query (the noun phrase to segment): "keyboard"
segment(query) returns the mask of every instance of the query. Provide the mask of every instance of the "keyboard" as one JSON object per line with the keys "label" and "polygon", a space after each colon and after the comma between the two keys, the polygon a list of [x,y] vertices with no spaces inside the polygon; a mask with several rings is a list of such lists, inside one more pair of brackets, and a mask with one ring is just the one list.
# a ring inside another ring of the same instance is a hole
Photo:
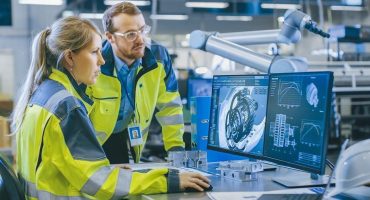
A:
{"label": "keyboard", "polygon": [[322,199],[322,195],[320,194],[264,194],[257,200],[318,200]]}

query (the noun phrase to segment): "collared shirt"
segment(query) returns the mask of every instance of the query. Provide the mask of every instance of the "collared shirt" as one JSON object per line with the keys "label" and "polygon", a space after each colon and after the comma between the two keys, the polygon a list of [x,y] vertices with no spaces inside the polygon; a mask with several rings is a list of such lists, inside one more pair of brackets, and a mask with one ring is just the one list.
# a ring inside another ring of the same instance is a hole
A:
{"label": "collared shirt", "polygon": [[118,118],[113,133],[117,133],[121,132],[126,129],[128,125],[134,114],[134,109],[135,105],[134,98],[134,83],[138,67],[141,65],[142,59],[138,59],[133,62],[130,67],[116,55],[114,55],[115,67],[117,72],[117,76],[121,84],[121,101]]}

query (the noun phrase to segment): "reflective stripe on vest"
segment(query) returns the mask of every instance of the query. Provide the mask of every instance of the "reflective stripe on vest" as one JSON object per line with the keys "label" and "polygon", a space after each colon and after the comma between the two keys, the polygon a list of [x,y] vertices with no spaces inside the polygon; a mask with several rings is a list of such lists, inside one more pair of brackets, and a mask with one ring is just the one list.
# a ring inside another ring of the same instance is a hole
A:
{"label": "reflective stripe on vest", "polygon": [[[100,188],[105,182],[114,169],[118,169],[116,167],[110,166],[106,166],[101,168],[94,173],[85,184],[82,188],[81,191],[88,194],[93,196],[94,195],[98,192]],[[132,177],[132,173],[131,171],[118,168],[119,169],[119,173],[117,182],[115,192],[113,195],[114,198],[121,197],[128,195],[130,188],[131,181]]]}
{"label": "reflective stripe on vest", "polygon": [[112,172],[114,169],[114,167],[110,166],[104,166],[99,169],[91,176],[89,178],[85,184],[81,189],[81,191],[85,193],[93,196],[94,195],[98,192],[100,188],[104,183],[108,177]]}
{"label": "reflective stripe on vest", "polygon": [[[100,189],[99,185],[102,186],[112,171],[117,168],[110,166],[106,166],[101,168],[96,172],[92,175],[82,188],[81,191],[87,194],[92,195],[96,194]],[[41,190],[37,190],[36,186],[35,184],[20,178],[25,184],[25,191],[26,195],[33,198],[44,199],[67,200],[83,200],[87,198],[80,196],[64,196],[56,195],[46,191]],[[114,199],[121,198],[128,195],[130,188],[132,177],[132,172],[124,169],[119,168],[119,173],[115,191],[112,197]]]}
{"label": "reflective stripe on vest", "polygon": [[64,196],[56,195],[46,191],[41,190],[37,190],[35,184],[24,180],[25,186],[25,191],[27,196],[33,198],[40,199],[44,199],[63,200],[86,200],[87,198],[80,196]]}
{"label": "reflective stripe on vest", "polygon": [[181,124],[185,123],[183,121],[183,116],[181,113],[180,115],[176,115],[160,117],[157,116],[157,118],[158,122],[162,125],[174,125]]}
{"label": "reflective stripe on vest", "polygon": [[161,110],[165,108],[172,107],[180,107],[182,104],[181,98],[178,95],[175,99],[169,102],[161,104],[158,104],[157,107],[160,111]]}
{"label": "reflective stripe on vest", "polygon": [[43,107],[49,111],[49,112],[53,112],[56,107],[58,106],[58,102],[59,102],[64,99],[70,96],[73,96],[66,90],[62,90],[58,92],[54,94],[53,94]]}
{"label": "reflective stripe on vest", "polygon": [[117,183],[116,187],[115,192],[112,198],[115,199],[122,198],[123,196],[127,196],[129,192],[132,178],[132,172],[128,171],[129,170],[120,169]]}
{"label": "reflective stripe on vest", "polygon": [[96,136],[99,142],[101,142],[101,143],[107,140],[108,135],[104,132],[102,132],[96,131]]}

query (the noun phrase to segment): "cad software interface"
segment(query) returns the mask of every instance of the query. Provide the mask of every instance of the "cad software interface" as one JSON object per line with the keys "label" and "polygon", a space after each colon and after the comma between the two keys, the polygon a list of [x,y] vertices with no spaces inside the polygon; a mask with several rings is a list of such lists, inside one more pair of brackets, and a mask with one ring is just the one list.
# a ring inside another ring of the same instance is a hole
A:
{"label": "cad software interface", "polygon": [[269,77],[265,75],[235,76],[214,76],[212,90],[212,98],[210,118],[210,123],[208,142],[208,146],[216,149],[242,153],[244,154],[260,156],[263,154],[263,145],[266,114],[267,93],[268,91]]}
{"label": "cad software interface", "polygon": [[330,73],[318,72],[320,73],[279,74],[274,74],[270,75],[270,82],[266,123],[264,151],[264,156],[285,162],[285,164],[300,168],[299,166],[309,170],[311,169],[315,171],[323,169],[326,148],[327,136],[323,134],[327,131],[326,123],[330,114],[330,108],[329,103],[331,99],[331,94]]}

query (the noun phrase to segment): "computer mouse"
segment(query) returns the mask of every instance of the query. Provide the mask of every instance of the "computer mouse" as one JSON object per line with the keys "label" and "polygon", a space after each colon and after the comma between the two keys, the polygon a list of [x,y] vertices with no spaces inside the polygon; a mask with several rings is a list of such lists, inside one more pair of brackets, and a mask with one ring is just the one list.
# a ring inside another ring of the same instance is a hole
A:
{"label": "computer mouse", "polygon": [[[185,191],[183,192],[202,192],[197,190],[195,188],[185,188]],[[211,185],[210,184],[208,188],[202,188],[205,190],[203,192],[212,191],[213,190],[213,186]]]}

